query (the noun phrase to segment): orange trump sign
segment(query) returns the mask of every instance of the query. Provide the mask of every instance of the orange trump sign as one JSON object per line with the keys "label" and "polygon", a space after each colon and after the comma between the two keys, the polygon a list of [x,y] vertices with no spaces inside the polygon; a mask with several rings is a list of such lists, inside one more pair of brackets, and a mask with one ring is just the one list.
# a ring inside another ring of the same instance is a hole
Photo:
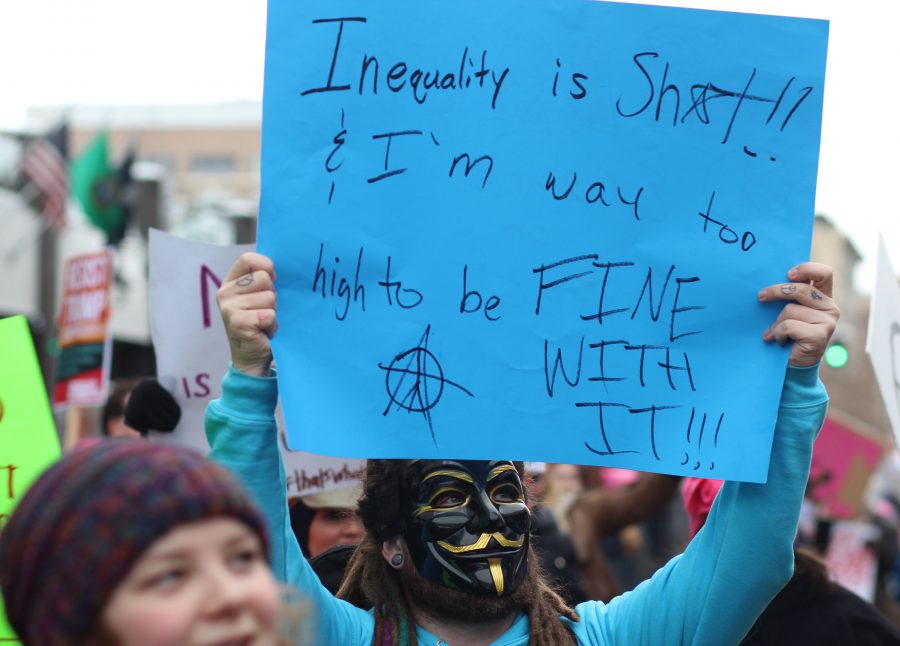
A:
{"label": "orange trump sign", "polygon": [[109,323],[111,310],[110,297],[113,267],[111,250],[73,257],[66,264],[63,284],[64,288],[59,323],[59,344],[61,352],[57,368],[56,382],[53,394],[53,403],[55,407],[70,405],[101,405],[107,396],[110,355]]}

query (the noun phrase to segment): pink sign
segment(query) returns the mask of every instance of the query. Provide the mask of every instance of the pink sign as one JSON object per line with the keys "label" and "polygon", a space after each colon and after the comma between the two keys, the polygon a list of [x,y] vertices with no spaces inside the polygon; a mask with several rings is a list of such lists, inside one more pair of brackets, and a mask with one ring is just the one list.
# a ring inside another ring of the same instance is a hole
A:
{"label": "pink sign", "polygon": [[882,443],[828,417],[815,444],[809,481],[815,483],[813,497],[828,513],[832,518],[849,519],[856,515],[870,476],[877,466],[884,451]]}

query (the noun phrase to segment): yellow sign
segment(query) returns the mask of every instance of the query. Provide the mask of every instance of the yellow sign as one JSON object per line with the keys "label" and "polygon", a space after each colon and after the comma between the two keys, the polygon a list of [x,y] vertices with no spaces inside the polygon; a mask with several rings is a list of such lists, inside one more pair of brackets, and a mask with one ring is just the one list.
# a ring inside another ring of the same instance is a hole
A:
{"label": "yellow sign", "polygon": [[[60,454],[59,441],[29,329],[25,317],[19,316],[0,320],[0,392],[0,532],[27,488]],[[8,643],[16,638],[7,623],[0,603],[0,643]]]}

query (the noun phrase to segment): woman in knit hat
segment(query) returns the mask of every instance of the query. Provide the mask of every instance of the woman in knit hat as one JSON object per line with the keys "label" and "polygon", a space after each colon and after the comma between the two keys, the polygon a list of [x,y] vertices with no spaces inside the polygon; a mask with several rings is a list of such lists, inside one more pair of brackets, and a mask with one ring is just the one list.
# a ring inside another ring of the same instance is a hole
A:
{"label": "woman in knit hat", "polygon": [[30,488],[0,535],[0,580],[8,619],[26,646],[106,645],[143,646],[215,645],[254,646],[279,644],[279,592],[268,566],[268,543],[264,522],[248,496],[227,471],[197,454],[171,446],[144,442],[110,441],[98,446],[75,450],[46,471]]}

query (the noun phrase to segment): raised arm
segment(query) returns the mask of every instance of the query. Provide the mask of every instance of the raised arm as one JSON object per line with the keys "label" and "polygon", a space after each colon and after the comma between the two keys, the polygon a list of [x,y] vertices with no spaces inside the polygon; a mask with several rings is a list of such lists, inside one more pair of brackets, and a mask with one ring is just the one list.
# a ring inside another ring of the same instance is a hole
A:
{"label": "raised arm", "polygon": [[232,365],[224,379],[222,397],[209,403],[206,413],[205,428],[211,448],[210,457],[232,470],[253,494],[264,513],[270,533],[272,567],[276,578],[293,586],[313,601],[317,609],[316,618],[323,643],[366,644],[370,643],[373,623],[371,615],[335,598],[323,587],[303,556],[290,524],[285,474],[278,443],[275,414],[278,396],[276,377],[271,369],[272,355],[269,340],[277,328],[274,266],[269,258],[255,253],[246,253],[240,257],[223,281],[217,296],[231,351]]}
{"label": "raised arm", "polygon": [[578,606],[581,621],[573,627],[582,644],[624,643],[647,646],[664,643],[715,645],[738,644],[761,612],[790,577],[793,565],[792,546],[810,463],[813,441],[824,419],[827,399],[816,369],[840,314],[831,297],[831,268],[807,262],[788,272],[789,282],[767,287],[758,294],[761,301],[788,300],[777,320],[762,334],[765,342],[794,342],[778,411],[767,484],[725,482],[705,524],[683,554],[673,559],[649,580],[606,605],[592,602]]}

